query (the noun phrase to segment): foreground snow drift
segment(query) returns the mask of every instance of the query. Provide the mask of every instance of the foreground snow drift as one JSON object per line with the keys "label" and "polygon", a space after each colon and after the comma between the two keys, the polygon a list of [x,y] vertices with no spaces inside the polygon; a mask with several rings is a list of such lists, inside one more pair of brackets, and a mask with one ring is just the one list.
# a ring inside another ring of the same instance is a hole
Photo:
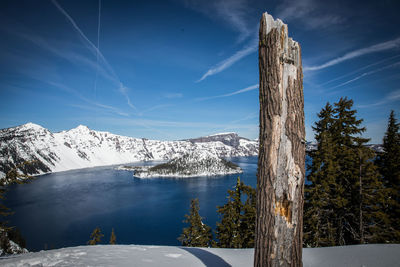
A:
{"label": "foreground snow drift", "polygon": [[[254,249],[231,249],[209,248],[197,248],[162,246],[113,245],[99,245],[97,246],[86,246],[74,247],[6,257],[0,259],[0,266],[175,266],[252,266]],[[379,245],[364,245],[321,248],[307,248],[303,249],[303,263],[304,267],[311,266],[322,266],[327,267],[332,266],[399,266],[400,258],[400,244],[391,244],[385,245],[381,244]]]}

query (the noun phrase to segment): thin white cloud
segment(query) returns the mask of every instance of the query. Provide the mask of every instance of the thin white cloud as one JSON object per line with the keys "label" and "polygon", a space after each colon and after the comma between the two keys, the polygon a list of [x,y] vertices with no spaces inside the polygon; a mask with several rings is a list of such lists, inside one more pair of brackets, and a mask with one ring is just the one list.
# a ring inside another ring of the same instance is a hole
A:
{"label": "thin white cloud", "polygon": [[259,85],[257,84],[250,86],[227,94],[215,96],[205,97],[201,98],[197,98],[196,101],[202,101],[211,99],[227,97],[243,93],[254,90],[259,88]]}
{"label": "thin white cloud", "polygon": [[101,0],[99,0],[98,7],[98,20],[97,37],[97,46],[96,61],[96,65],[97,65],[95,81],[94,86],[95,95],[97,95],[97,89],[98,75],[99,59],[99,55],[98,51],[100,50],[100,36],[101,18]]}
{"label": "thin white cloud", "polygon": [[225,123],[227,124],[203,122],[171,121],[145,119],[131,118],[98,118],[105,122],[111,124],[130,126],[137,125],[152,127],[160,127],[158,128],[166,127],[170,127],[182,129],[183,128],[189,128],[214,129],[212,128],[221,129],[227,128],[236,129],[241,129],[245,128],[254,127],[254,124],[243,124],[241,123],[237,124],[233,124]]}
{"label": "thin white cloud", "polygon": [[333,82],[350,76],[354,74],[362,71],[363,70],[370,68],[370,67],[378,65],[396,58],[400,57],[400,55],[396,55],[396,56],[389,57],[371,64],[367,65],[349,73],[346,73],[346,74],[335,78],[325,82],[319,85],[319,86],[323,86],[329,84]]}
{"label": "thin white cloud", "polygon": [[83,65],[92,69],[99,72],[100,75],[104,78],[111,81],[111,82],[115,83],[115,78],[110,75],[108,71],[107,71],[101,66],[96,64],[96,62],[87,57],[77,53],[70,51],[65,50],[67,49],[59,48],[51,44],[42,38],[36,35],[32,34],[27,34],[20,32],[11,32],[19,37],[31,42],[42,49],[44,49],[70,62],[79,66]]}
{"label": "thin white cloud", "polygon": [[345,19],[339,15],[334,13],[328,6],[325,2],[319,2],[315,0],[285,0],[280,2],[276,9],[276,17],[286,22],[294,21],[299,22],[307,28],[309,29],[326,28],[335,25],[341,24]]}
{"label": "thin white cloud", "polygon": [[251,39],[248,45],[237,51],[232,55],[216,64],[205,72],[200,79],[195,82],[199,82],[202,81],[208,77],[221,72],[246,56],[258,50],[258,21],[253,21],[255,17],[251,14],[252,8],[247,0],[182,0],[187,7],[193,9],[204,14],[212,19],[216,19],[222,21],[239,33],[237,43],[241,43],[246,40]]}
{"label": "thin white cloud", "polygon": [[392,102],[400,100],[400,89],[399,89],[392,92],[386,96],[382,99],[376,102],[368,104],[359,105],[356,107],[361,108],[369,108],[371,107],[384,105],[389,103]]}
{"label": "thin white cloud", "polygon": [[110,73],[113,78],[114,78],[114,82],[119,86],[119,90],[125,97],[129,106],[135,109],[135,107],[132,103],[127,92],[129,88],[125,87],[113,69],[99,49],[94,45],[82,31],[78,26],[74,20],[72,18],[59,4],[56,0],[52,0],[52,2],[56,7],[67,19],[71,24],[78,34],[82,37],[85,42],[84,43],[89,50],[97,57],[98,56],[100,60],[105,67]]}
{"label": "thin white cloud", "polygon": [[92,52],[94,56],[98,55],[103,63],[111,73],[116,80],[116,81],[120,82],[118,77],[115,73],[113,69],[105,58],[101,52],[88,38],[82,31],[78,26],[74,20],[72,18],[59,4],[56,0],[52,0],[52,2],[56,7],[67,19],[71,24],[78,34],[83,38],[85,46]]}
{"label": "thin white cloud", "polygon": [[86,110],[97,112],[101,112],[114,113],[121,116],[127,117],[130,115],[127,113],[123,112],[113,109],[113,107],[99,104],[100,105],[93,105],[93,106],[85,104],[84,105],[80,104],[69,104],[69,106],[81,109]]}
{"label": "thin white cloud", "polygon": [[248,8],[247,1],[243,0],[236,0],[232,1],[215,1],[215,5],[218,15],[220,16],[231,25],[240,33],[237,42],[241,42],[252,34],[252,29],[248,25],[246,18]]}
{"label": "thin white cloud", "polygon": [[341,87],[348,84],[358,80],[366,76],[368,76],[382,71],[387,69],[392,68],[399,66],[400,66],[400,61],[395,63],[394,63],[384,67],[367,72],[363,73],[360,75],[352,79],[342,83],[333,87],[329,88],[329,90],[334,89],[340,87]]}
{"label": "thin white cloud", "polygon": [[307,67],[304,68],[305,71],[309,71],[320,70],[328,67],[333,66],[348,60],[368,54],[390,50],[396,49],[400,47],[400,37],[395,39],[381,43],[373,45],[372,46],[360,49],[347,53],[344,55],[329,61],[320,65],[313,66]]}
{"label": "thin white cloud", "polygon": [[192,9],[202,13],[212,19],[216,19],[222,21],[231,28],[238,32],[239,34],[237,41],[239,43],[247,39],[254,31],[253,27],[249,27],[251,16],[250,12],[251,8],[247,0],[204,0],[183,0],[185,6]]}
{"label": "thin white cloud", "polygon": [[164,94],[164,97],[169,99],[182,98],[183,96],[183,94],[181,93],[168,93]]}
{"label": "thin white cloud", "polygon": [[[93,109],[97,107],[98,108],[103,110],[104,111],[110,112],[121,116],[129,116],[129,114],[120,110],[119,108],[114,107],[110,105],[103,104],[96,101],[94,101],[83,96],[76,90],[72,88],[62,84],[55,82],[42,80],[42,82],[46,83],[52,86],[74,95],[81,100],[90,105],[87,109]],[[76,104],[76,107],[83,107],[78,104]]]}
{"label": "thin white cloud", "polygon": [[119,85],[119,91],[126,99],[128,105],[132,108],[136,110],[136,108],[131,102],[130,98],[128,94],[128,88],[121,83]]}
{"label": "thin white cloud", "polygon": [[163,109],[165,108],[175,106],[171,104],[159,104],[161,105],[156,105],[146,109],[138,113],[138,116],[142,116],[147,113],[158,109]]}
{"label": "thin white cloud", "polygon": [[[229,125],[233,124],[235,125],[240,122],[242,123],[244,121],[252,120],[256,118],[258,118],[259,114],[258,112],[253,112],[239,119],[234,120],[227,123]],[[257,128],[258,130],[258,124],[253,124],[255,125],[250,124],[249,126],[249,130],[251,128]],[[219,128],[220,131],[225,131],[231,129],[230,126],[229,127],[223,128],[224,129]],[[217,131],[217,129],[213,129],[209,132],[216,131]]]}
{"label": "thin white cloud", "polygon": [[257,51],[258,49],[258,43],[256,42],[251,42],[253,43],[236,52],[233,55],[226,59],[218,63],[213,67],[211,68],[198,80],[195,82],[200,82],[207,78],[208,77],[216,74],[219,73],[228,68],[241,59]]}
{"label": "thin white cloud", "polygon": [[43,39],[38,36],[32,34],[16,33],[15,31],[15,35],[16,35],[33,43],[39,47],[47,50],[53,53],[58,56],[67,60],[74,64],[82,65],[82,64],[93,69],[99,74],[104,78],[112,82],[118,86],[118,90],[126,99],[127,103],[131,108],[136,109],[136,107],[132,104],[128,94],[128,87],[124,86],[122,82],[118,82],[114,76],[109,72],[104,69],[101,65],[99,65],[94,61],[86,57],[76,53],[55,47],[51,45]]}

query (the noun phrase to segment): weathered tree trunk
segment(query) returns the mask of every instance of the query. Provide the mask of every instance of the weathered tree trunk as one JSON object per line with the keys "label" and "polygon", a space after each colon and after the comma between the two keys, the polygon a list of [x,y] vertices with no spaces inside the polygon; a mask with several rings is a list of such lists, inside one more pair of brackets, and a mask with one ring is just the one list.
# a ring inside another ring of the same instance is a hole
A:
{"label": "weathered tree trunk", "polygon": [[260,144],[258,165],[257,184],[257,211],[254,266],[302,266],[303,197],[305,173],[305,144],[304,105],[302,78],[301,53],[299,44],[288,37],[288,27],[279,19],[275,21],[271,15],[264,13],[260,22],[259,43],[259,68],[260,82],[259,86],[260,110],[260,129],[259,140]]}
{"label": "weathered tree trunk", "polygon": [[359,224],[360,240],[360,244],[364,244],[365,243],[364,238],[364,234],[363,215],[363,196],[362,188],[363,190],[362,177],[362,160],[361,149],[359,148],[359,191]]}

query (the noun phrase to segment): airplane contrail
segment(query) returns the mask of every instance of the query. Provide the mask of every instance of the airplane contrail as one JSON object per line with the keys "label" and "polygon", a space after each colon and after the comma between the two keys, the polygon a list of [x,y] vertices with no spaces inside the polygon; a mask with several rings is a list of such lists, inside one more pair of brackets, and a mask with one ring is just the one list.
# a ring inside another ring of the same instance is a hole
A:
{"label": "airplane contrail", "polygon": [[107,69],[111,74],[111,75],[114,79],[114,81],[119,87],[118,89],[121,94],[124,95],[127,101],[128,105],[132,108],[136,109],[136,108],[132,103],[127,93],[127,87],[123,85],[123,84],[113,69],[99,49],[89,40],[69,14],[62,8],[56,0],[52,0],[52,2],[57,8],[67,19],[71,24],[73,27],[85,41],[86,42],[84,42],[89,50],[95,55],[99,57]]}
{"label": "airplane contrail", "polygon": [[[97,50],[98,52],[100,49],[100,35],[101,17],[101,0],[99,0],[98,11],[98,21],[97,38]],[[97,65],[96,74],[94,88],[95,94],[95,98],[97,95],[97,86],[98,78],[99,60],[99,53],[97,52],[96,55],[96,63]]]}
{"label": "airplane contrail", "polygon": [[321,84],[319,85],[322,86],[328,84],[341,79],[352,75],[365,69],[367,69],[373,66],[378,65],[384,62],[389,61],[395,58],[400,57],[400,55],[394,55],[396,56],[389,57],[382,60],[365,66],[354,71],[341,76],[335,78]]}
{"label": "airplane contrail", "polygon": [[392,64],[378,69],[363,73],[360,75],[352,79],[342,83],[336,86],[329,88],[330,89],[334,89],[346,85],[362,78],[365,76],[371,75],[384,70],[395,67],[400,65],[400,61]]}

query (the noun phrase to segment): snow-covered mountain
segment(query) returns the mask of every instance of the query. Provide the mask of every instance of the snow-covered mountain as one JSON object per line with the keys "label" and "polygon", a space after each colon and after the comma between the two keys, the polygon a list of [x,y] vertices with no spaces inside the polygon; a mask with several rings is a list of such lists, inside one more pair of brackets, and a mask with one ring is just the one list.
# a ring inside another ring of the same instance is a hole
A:
{"label": "snow-covered mountain", "polygon": [[[207,137],[178,141],[162,141],[128,137],[101,131],[95,131],[81,125],[71,130],[54,133],[34,123],[28,123],[20,126],[0,130],[0,177],[4,177],[6,172],[15,167],[24,172],[31,175],[90,167],[129,163],[137,161],[154,160],[169,160],[183,155],[192,151],[205,151],[220,157],[253,156],[258,155],[258,142],[241,137],[233,133],[212,135]],[[30,164],[22,164],[26,161],[34,161]]]}
{"label": "snow-covered mountain", "polygon": [[[368,144],[365,146],[373,150],[374,152],[379,153],[385,152],[382,144]],[[314,151],[318,149],[318,143],[314,141],[312,142],[306,142],[306,151]]]}
{"label": "snow-covered mountain", "polygon": [[223,175],[239,173],[243,172],[240,167],[222,158],[220,158],[214,154],[206,151],[200,151],[196,150],[173,159],[166,163],[164,163],[151,167],[147,166],[134,170],[134,176],[139,178],[162,177],[186,177],[209,176]]}

